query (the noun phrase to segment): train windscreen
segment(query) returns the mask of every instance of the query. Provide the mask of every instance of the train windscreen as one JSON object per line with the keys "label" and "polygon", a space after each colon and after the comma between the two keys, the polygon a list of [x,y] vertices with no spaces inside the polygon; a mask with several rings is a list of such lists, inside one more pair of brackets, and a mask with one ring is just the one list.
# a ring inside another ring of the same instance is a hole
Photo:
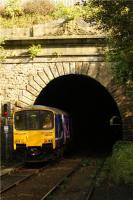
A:
{"label": "train windscreen", "polygon": [[28,110],[24,111],[20,111],[15,113],[14,119],[15,129],[18,130],[48,130],[53,128],[54,124],[54,116],[53,112],[46,110]]}

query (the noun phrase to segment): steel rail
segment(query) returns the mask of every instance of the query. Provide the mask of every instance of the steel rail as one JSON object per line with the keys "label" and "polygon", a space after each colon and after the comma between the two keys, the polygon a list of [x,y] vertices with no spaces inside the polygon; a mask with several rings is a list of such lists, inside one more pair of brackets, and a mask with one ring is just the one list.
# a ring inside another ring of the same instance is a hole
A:
{"label": "steel rail", "polygon": [[99,166],[95,173],[91,181],[91,183],[89,189],[86,194],[85,199],[86,200],[91,200],[92,196],[94,193],[96,181],[103,167],[107,157],[105,158],[104,159],[101,165],[100,164],[100,168]]}
{"label": "steel rail", "polygon": [[[29,174],[25,175],[23,175],[23,173],[22,175],[18,175],[18,178],[20,176],[21,178],[13,183],[9,185],[3,189],[0,190],[0,194],[1,194],[14,187],[21,183],[29,178],[30,178],[34,175],[35,175],[41,171],[42,170],[46,168],[48,168],[49,165],[45,165],[47,166],[44,166],[38,169],[32,169],[32,171],[31,173],[29,169]],[[16,173],[18,171],[16,170],[14,171],[12,171]],[[11,176],[13,174],[10,174],[10,178]],[[6,176],[5,174],[3,177]],[[28,170],[27,171],[28,173]],[[22,173],[23,171],[22,172],[20,171]],[[14,176],[15,178],[15,175]],[[16,176],[17,178],[17,175]]]}
{"label": "steel rail", "polygon": [[[48,197],[57,190],[60,186],[61,185],[65,182],[66,178],[69,177],[81,167],[81,165],[82,161],[75,167],[66,175],[53,186],[43,197],[42,196],[40,200],[47,200]],[[100,174],[101,171],[104,165],[106,159],[105,157],[103,161],[96,171],[91,181],[89,189],[86,194],[85,196],[85,200],[90,200],[92,196],[95,189],[95,184],[99,174]]]}
{"label": "steel rail", "polygon": [[65,182],[66,178],[70,176],[78,170],[81,166],[82,160],[81,162],[77,164],[77,166],[73,168],[70,172],[69,171],[67,175],[66,175],[53,186],[43,197],[42,196],[40,200],[46,200],[51,194],[57,190],[59,186]]}
{"label": "steel rail", "polygon": [[26,175],[22,178],[21,178],[8,186],[1,190],[0,189],[0,194],[1,194],[12,188],[26,180],[35,174],[37,173],[35,172],[34,172],[30,174],[26,176]]}

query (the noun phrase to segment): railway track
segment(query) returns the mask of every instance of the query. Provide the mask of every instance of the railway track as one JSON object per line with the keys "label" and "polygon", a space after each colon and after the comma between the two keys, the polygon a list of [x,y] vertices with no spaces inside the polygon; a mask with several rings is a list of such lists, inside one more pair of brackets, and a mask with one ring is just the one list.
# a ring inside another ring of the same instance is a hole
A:
{"label": "railway track", "polygon": [[1,194],[14,187],[31,177],[36,174],[41,170],[44,168],[44,167],[40,169],[29,169],[24,166],[20,166],[22,167],[18,167],[13,170],[9,173],[5,174],[1,176],[1,183],[0,194]]}
{"label": "railway track", "polygon": [[[72,198],[72,199],[76,199],[74,195],[75,195],[78,189],[79,187],[79,192],[82,189],[78,186],[82,186],[82,180],[80,183],[80,180],[74,181],[78,184],[76,186],[72,185],[71,180],[74,180],[74,177],[81,173],[82,176],[86,178],[86,174],[87,174],[88,178],[87,176],[88,183],[84,188],[84,193],[82,199],[79,195],[79,200],[90,200],[91,195],[94,190],[94,183],[98,174],[100,171],[100,166],[102,166],[102,164],[99,165],[98,169],[96,169],[96,163],[95,159],[87,158],[89,161],[88,169],[84,166],[84,162],[82,158],[67,158],[69,159],[64,159],[59,162],[40,169],[22,169],[16,173],[15,171],[15,174],[11,174],[10,179],[9,176],[5,177],[2,181],[2,185],[3,185],[1,190],[2,200],[12,200],[16,199],[22,200],[20,199],[31,200],[41,200],[52,199],[54,200],[59,199],[57,200],[63,199],[65,200],[64,196],[59,195],[63,195],[62,188],[64,184],[66,189],[69,186],[67,194],[72,193]],[[10,180],[7,185],[7,183],[3,184],[6,179]],[[71,186],[71,184],[74,189],[74,191],[70,191]],[[83,182],[84,184],[84,179]],[[86,168],[86,172],[85,171]]]}
{"label": "railway track", "polygon": [[77,171],[80,167],[81,166],[81,162],[77,164],[76,167],[74,167],[69,173],[68,171],[68,175],[67,173],[63,178],[60,179],[62,180],[59,180],[46,194],[39,200],[44,200],[48,198],[55,190],[56,192],[56,188],[57,190],[61,184],[63,184],[66,179],[67,178]]}
{"label": "railway track", "polygon": [[[82,168],[82,161],[67,174],[58,182],[47,192],[48,193],[44,195],[40,200],[56,199],[60,199],[57,194],[57,198],[56,195],[53,197],[55,198],[50,198],[52,194],[53,195],[55,191],[55,194],[58,189],[59,190],[62,185],[63,185],[67,178],[70,178],[75,173]],[[85,194],[83,200],[90,200],[92,196],[95,189],[95,187],[96,181],[104,165],[104,163],[106,159],[107,158],[105,158],[98,167],[95,172],[91,178],[91,179],[88,190]],[[71,199],[70,196],[69,199]],[[78,199],[77,197],[76,199]],[[72,198],[73,200],[73,197]]]}
{"label": "railway track", "polygon": [[14,173],[6,176],[3,176],[1,181],[2,185],[1,190],[1,198],[2,200],[6,200],[10,199],[11,200],[18,199],[20,200],[21,198],[26,200],[35,199],[40,199],[44,193],[46,194],[55,183],[63,176],[75,166],[80,162],[80,159],[65,159],[58,162],[55,162],[43,167],[39,169],[20,169]]}
{"label": "railway track", "polygon": [[106,160],[106,159],[105,157],[101,163],[101,165],[97,168],[95,173],[92,178],[90,185],[87,192],[85,196],[85,199],[83,200],[91,200],[93,193],[95,189],[97,179],[99,176],[103,168],[104,164]]}

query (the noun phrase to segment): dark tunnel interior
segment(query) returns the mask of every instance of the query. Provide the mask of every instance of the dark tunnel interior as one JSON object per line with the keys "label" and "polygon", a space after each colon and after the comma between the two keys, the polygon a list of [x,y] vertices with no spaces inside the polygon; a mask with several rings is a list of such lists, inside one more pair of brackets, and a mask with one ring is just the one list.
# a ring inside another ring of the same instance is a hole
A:
{"label": "dark tunnel interior", "polygon": [[[117,140],[122,139],[122,126],[121,117],[116,103],[112,97],[109,93],[100,83],[93,79],[87,76],[83,75],[77,75],[72,74],[68,75],[61,76],[51,81],[41,92],[34,103],[36,105],[43,105],[58,108],[68,112],[72,118],[72,148],[77,151],[79,150],[104,152],[112,149],[112,146]],[[112,126],[110,124],[110,119],[114,116],[118,116],[120,120],[120,125]]]}

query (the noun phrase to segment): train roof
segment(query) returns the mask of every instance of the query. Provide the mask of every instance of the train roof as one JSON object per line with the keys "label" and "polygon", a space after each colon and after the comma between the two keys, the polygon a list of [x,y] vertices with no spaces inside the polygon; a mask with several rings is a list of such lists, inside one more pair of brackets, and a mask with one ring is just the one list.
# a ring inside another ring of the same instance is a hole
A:
{"label": "train roof", "polygon": [[43,110],[49,110],[55,112],[53,113],[57,113],[61,114],[70,115],[68,113],[60,109],[52,107],[40,105],[33,105],[31,106],[25,107],[18,110],[15,112],[23,110],[38,110],[36,109]]}

